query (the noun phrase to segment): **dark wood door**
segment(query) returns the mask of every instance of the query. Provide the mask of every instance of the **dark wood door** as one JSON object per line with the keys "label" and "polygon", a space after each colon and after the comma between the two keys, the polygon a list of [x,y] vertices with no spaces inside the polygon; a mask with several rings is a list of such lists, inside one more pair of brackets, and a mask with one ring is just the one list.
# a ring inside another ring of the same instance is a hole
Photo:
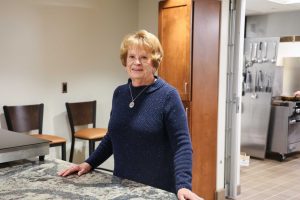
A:
{"label": "dark wood door", "polygon": [[219,48],[221,1],[217,0],[194,0],[193,48],[193,70],[192,77],[193,81],[192,90],[192,102],[191,111],[192,128],[193,160],[193,191],[205,198],[205,200],[215,200],[217,172],[217,137],[218,115],[218,101],[219,67]]}
{"label": "dark wood door", "polygon": [[184,101],[182,102],[185,109],[186,114],[187,116],[188,124],[190,132],[191,138],[192,140],[191,125],[191,116],[192,118],[191,113],[191,102],[189,101]]}
{"label": "dark wood door", "polygon": [[193,0],[193,8],[190,0],[166,0],[160,3],[159,14],[159,36],[165,52],[161,68],[159,70],[159,75],[177,88],[187,111],[192,140],[193,150],[193,191],[207,200],[214,200],[216,191],[217,167],[217,130],[218,108],[218,91],[219,69],[219,48],[221,1],[217,0]]}
{"label": "dark wood door", "polygon": [[178,91],[182,100],[185,101],[190,100],[191,96],[191,28],[191,21],[192,17],[191,6],[191,0],[168,0],[164,1],[161,1],[159,5],[159,37],[163,47],[164,51],[164,55],[158,74],[169,83],[175,87]]}

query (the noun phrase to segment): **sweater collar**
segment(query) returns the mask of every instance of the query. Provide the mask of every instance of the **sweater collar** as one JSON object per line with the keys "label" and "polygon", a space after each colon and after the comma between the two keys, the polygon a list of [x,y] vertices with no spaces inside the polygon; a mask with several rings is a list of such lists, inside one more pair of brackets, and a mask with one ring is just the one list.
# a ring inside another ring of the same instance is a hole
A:
{"label": "sweater collar", "polygon": [[[162,87],[162,86],[166,84],[166,82],[164,80],[157,76],[154,77],[157,79],[157,80],[149,86],[149,87],[146,91],[146,93],[151,93],[157,90]],[[132,81],[129,77],[128,82],[128,84],[132,82]]]}

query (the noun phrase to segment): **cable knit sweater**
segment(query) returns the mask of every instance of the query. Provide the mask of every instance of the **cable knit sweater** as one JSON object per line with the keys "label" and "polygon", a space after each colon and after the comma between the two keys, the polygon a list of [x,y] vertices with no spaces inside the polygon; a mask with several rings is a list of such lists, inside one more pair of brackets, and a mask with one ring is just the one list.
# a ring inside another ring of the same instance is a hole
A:
{"label": "cable knit sweater", "polygon": [[[181,188],[186,188],[191,189],[192,169],[192,148],[188,128],[186,114],[177,90],[158,77],[157,79],[151,86],[132,87],[130,78],[127,84],[117,87],[113,94],[112,109],[107,134],[93,153],[86,161],[94,168],[102,163],[114,153],[114,175],[124,178],[132,180],[175,193]],[[133,99],[144,89],[145,89],[135,100],[135,106],[129,109],[129,103],[132,101],[130,93],[129,86],[131,87]]]}

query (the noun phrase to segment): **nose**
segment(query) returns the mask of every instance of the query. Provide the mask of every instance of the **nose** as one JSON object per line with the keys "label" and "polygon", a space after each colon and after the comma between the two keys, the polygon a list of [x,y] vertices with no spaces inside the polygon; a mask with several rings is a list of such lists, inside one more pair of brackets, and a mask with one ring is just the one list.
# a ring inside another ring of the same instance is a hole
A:
{"label": "nose", "polygon": [[141,63],[140,59],[139,58],[135,58],[133,61],[134,64],[140,65]]}

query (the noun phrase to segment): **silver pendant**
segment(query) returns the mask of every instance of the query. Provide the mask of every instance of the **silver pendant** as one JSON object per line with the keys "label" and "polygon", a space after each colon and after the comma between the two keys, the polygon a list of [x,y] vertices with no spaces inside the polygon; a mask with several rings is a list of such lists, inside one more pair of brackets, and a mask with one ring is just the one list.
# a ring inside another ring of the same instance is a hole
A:
{"label": "silver pendant", "polygon": [[132,108],[133,108],[135,104],[134,101],[132,101],[129,103],[129,107]]}

